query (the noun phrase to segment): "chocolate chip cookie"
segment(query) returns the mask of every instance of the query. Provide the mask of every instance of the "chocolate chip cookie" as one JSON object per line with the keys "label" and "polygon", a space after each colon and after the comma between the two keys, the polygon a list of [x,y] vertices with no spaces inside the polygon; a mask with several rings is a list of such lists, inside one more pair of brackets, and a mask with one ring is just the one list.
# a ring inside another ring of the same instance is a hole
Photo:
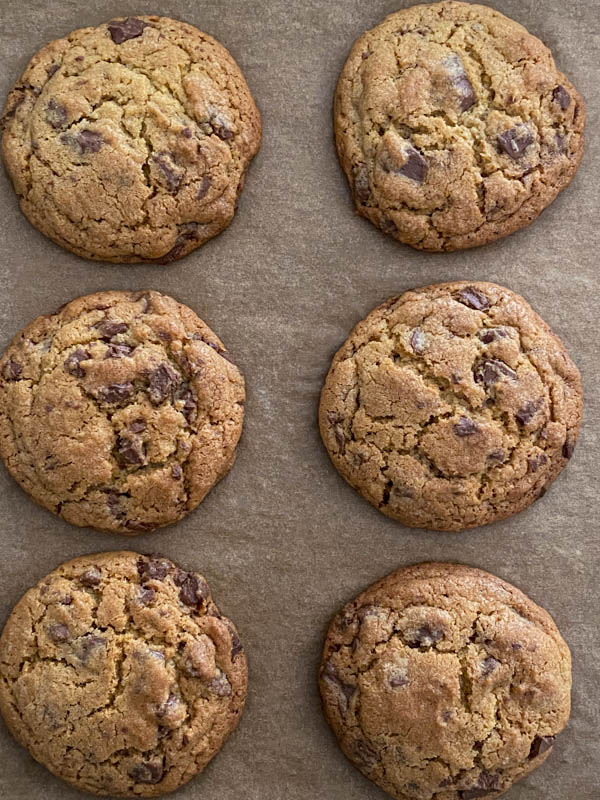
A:
{"label": "chocolate chip cookie", "polygon": [[39,503],[71,523],[124,534],[135,534],[173,523],[194,509],[232,466],[243,423],[244,379],[215,334],[187,307],[152,290],[137,293],[106,291],[73,300],[52,316],[39,317],[16,336],[0,360],[0,454],[13,477]]}
{"label": "chocolate chip cookie", "polygon": [[583,154],[584,102],[570,82],[556,67],[549,49],[520,25],[488,7],[460,2],[442,2],[408,8],[393,14],[357,40],[341,73],[335,96],[334,124],[339,158],[351,186],[358,213],[401,242],[429,251],[448,251],[486,244],[521,228],[533,221],[572,180]]}
{"label": "chocolate chip cookie", "polygon": [[36,54],[6,101],[4,115],[3,157],[25,215],[40,231],[62,246],[83,257],[115,262],[171,262],[189,253],[226,228],[232,220],[247,168],[260,146],[261,130],[260,116],[241,71],[226,49],[210,36],[185,23],[156,15],[114,20],[98,27],[81,29],[48,44]]}
{"label": "chocolate chip cookie", "polygon": [[546,761],[556,736],[566,725],[570,711],[571,666],[569,650],[549,614],[513,586],[485,572],[467,566],[429,563],[398,570],[367,589],[338,613],[330,625],[321,666],[320,685],[325,714],[346,756],[369,778],[398,800],[465,800],[499,797],[517,781]]}
{"label": "chocolate chip cookie", "polygon": [[495,284],[456,282],[423,287],[393,298],[370,313],[355,329],[335,356],[322,392],[319,416],[321,434],[332,461],[343,477],[380,511],[410,526],[455,531],[490,523],[522,510],[545,492],[573,454],[582,412],[581,376],[560,341],[523,298]]}
{"label": "chocolate chip cookie", "polygon": [[159,556],[146,557],[129,551],[83,556],[60,566],[24,595],[11,614],[0,639],[0,710],[12,734],[43,765],[76,788],[96,794],[125,797],[156,796],[175,790],[204,769],[239,722],[246,696],[247,666],[240,639],[231,621],[219,613],[204,577],[177,568],[171,561]]}

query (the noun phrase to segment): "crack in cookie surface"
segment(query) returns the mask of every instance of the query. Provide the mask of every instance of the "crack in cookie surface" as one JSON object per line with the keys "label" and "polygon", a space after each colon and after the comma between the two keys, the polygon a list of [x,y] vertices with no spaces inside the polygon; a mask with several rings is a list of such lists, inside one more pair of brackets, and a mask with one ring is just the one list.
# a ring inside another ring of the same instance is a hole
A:
{"label": "crack in cookie surface", "polygon": [[224,229],[231,221],[247,167],[260,146],[260,117],[241,72],[225,48],[209,36],[184,23],[158,17],[143,17],[144,27],[140,35],[117,43],[107,25],[79,30],[46,46],[34,57],[19,84],[8,97],[4,113],[3,155],[25,214],[44,234],[84,257],[123,262],[176,260]]}
{"label": "crack in cookie surface", "polygon": [[515,782],[545,761],[555,737],[567,722],[570,706],[570,654],[552,619],[517,589],[480,570],[449,564],[424,564],[400,570],[374,585],[342,609],[331,622],[323,654],[320,683],[325,714],[347,757],[369,778],[398,800],[466,800],[477,797],[499,797]]}
{"label": "crack in cookie surface", "polygon": [[205,767],[238,723],[244,705],[247,677],[246,661],[233,623],[218,612],[203,576],[181,570],[165,558],[124,552],[82,557],[59,567],[25,595],[11,614],[0,640],[0,709],[13,735],[44,765],[77,788],[100,795],[151,796],[175,790]]}
{"label": "crack in cookie surface", "polygon": [[352,189],[358,212],[402,242],[427,250],[452,250],[484,244],[529,224],[569,182],[576,171],[583,151],[584,105],[576,90],[555,66],[549,50],[521,26],[487,7],[455,2],[444,2],[398,11],[356,41],[340,77],[336,92],[334,118],[338,153]]}
{"label": "crack in cookie surface", "polygon": [[458,282],[425,287],[391,299],[360,323],[334,358],[322,392],[319,416],[322,438],[336,468],[353,487],[384,513],[412,526],[445,530],[458,530],[484,524],[522,510],[540,495],[564,467],[573,452],[581,419],[582,391],[580,375],[557,338],[521,297],[494,284]]}
{"label": "crack in cookie surface", "polygon": [[39,318],[18,335],[0,361],[0,452],[12,475],[35,500],[76,525],[88,525],[115,532],[135,534],[174,522],[196,507],[215,483],[226,474],[233,462],[243,420],[244,381],[216,336],[191,310],[162,295],[150,292],[104,292],[74,300],[54,316]]}

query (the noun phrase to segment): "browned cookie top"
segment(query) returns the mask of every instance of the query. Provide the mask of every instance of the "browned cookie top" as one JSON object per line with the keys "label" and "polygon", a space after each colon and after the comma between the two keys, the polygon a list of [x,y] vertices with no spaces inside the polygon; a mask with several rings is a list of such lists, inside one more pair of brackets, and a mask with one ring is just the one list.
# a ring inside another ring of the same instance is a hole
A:
{"label": "browned cookie top", "polygon": [[382,512],[411,526],[444,530],[459,530],[485,524],[522,510],[543,493],[573,453],[581,417],[583,393],[579,374],[560,341],[521,296],[494,284],[455,282],[411,290],[373,310],[355,329],[334,358],[320,399],[320,432],[333,462],[345,479]]}
{"label": "browned cookie top", "polygon": [[233,623],[218,612],[203,576],[181,570],[165,558],[141,556],[131,552],[114,552],[81,557],[60,566],[25,595],[13,610],[0,639],[0,710],[13,735],[47,768],[79,789],[102,795],[151,796],[175,790],[203,769],[236,726],[244,706],[247,678],[246,660]]}
{"label": "browned cookie top", "polygon": [[246,169],[260,146],[260,117],[243,76],[227,50],[212,38],[186,23],[155,16],[115,20],[97,27],[78,30],[45,46],[34,56],[18,84],[9,95],[4,111],[3,156],[24,213],[42,232],[61,245],[83,257],[119,262],[157,261],[164,263],[180,258],[223,230],[231,221]]}
{"label": "browned cookie top", "polygon": [[18,334],[0,360],[0,453],[12,475],[36,501],[73,524],[133,535],[174,522],[193,510],[232,465],[243,422],[244,380],[236,366],[231,363],[219,339],[190,309],[154,291],[134,293],[107,291],[76,299],[51,316],[39,317]]}
{"label": "browned cookie top", "polygon": [[456,2],[416,6],[394,13],[355,42],[339,80],[335,98],[335,131],[339,156],[352,188],[358,212],[398,240],[426,250],[453,250],[485,244],[529,224],[574,176],[583,151],[584,105],[579,94],[555,65],[549,49],[523,27],[486,6]]}
{"label": "browned cookie top", "polygon": [[467,800],[499,797],[516,781],[543,763],[569,716],[571,677],[570,652],[549,615],[513,586],[481,570],[453,564],[421,564],[394,572],[368,589],[337,613],[330,626],[323,654],[320,683],[325,713],[347,757],[368,777],[398,800]]}

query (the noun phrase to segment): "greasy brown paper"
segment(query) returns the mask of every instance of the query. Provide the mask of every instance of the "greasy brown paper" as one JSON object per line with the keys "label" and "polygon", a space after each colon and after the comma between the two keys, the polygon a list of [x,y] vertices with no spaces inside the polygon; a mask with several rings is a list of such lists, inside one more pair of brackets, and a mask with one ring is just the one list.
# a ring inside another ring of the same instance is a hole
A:
{"label": "greasy brown paper", "polygon": [[[191,306],[222,338],[245,373],[248,391],[247,416],[238,458],[232,472],[185,521],[161,531],[129,539],[71,526],[35,505],[0,467],[0,625],[25,590],[62,561],[84,553],[123,548],[158,551],[206,576],[223,611],[236,622],[247,649],[250,669],[249,700],[239,728],[205,772],[177,795],[225,800],[384,800],[385,795],[345,761],[322,717],[315,679],[326,625],[338,607],[376,579],[399,566],[426,559],[453,560],[485,568],[516,584],[552,613],[572,650],[574,671],[573,716],[547,764],[506,794],[512,800],[596,800],[600,799],[599,549],[597,489],[598,441],[598,252],[600,53],[599,0],[496,1],[496,7],[521,22],[550,46],[560,66],[588,100],[587,152],[573,184],[527,229],[486,248],[450,254],[428,255],[400,245],[354,214],[332,141],[331,108],[334,84],[354,38],[392,11],[410,4],[404,0],[247,0],[135,2],[114,0],[23,2],[0,0],[0,93],[3,99],[39,46],[74,29],[127,14],[158,13],[183,19],[216,36],[235,55],[263,114],[264,145],[251,170],[235,221],[224,234],[172,266],[109,266],[77,258],[44,238],[21,216],[9,179],[0,174],[1,349],[23,325],[74,297],[101,289],[158,289]],[[378,513],[337,475],[320,441],[316,421],[318,394],[332,356],[357,321],[383,300],[416,285],[462,278],[495,280],[524,295],[562,338],[585,378],[586,414],[580,441],[570,465],[543,499],[519,516],[464,534],[431,533],[408,529]],[[82,796],[35,763],[0,723],[0,799],[5,800],[65,800]]]}

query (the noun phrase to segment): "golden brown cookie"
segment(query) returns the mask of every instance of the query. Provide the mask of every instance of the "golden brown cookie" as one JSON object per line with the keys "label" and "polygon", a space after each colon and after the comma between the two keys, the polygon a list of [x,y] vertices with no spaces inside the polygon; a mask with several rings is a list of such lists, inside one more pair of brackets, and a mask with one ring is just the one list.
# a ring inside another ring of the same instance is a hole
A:
{"label": "golden brown cookie", "polygon": [[26,593],[13,610],[0,639],[0,710],[11,732],[36,760],[76,788],[97,794],[125,797],[151,797],[175,790],[204,769],[239,722],[246,696],[247,668],[242,646],[232,622],[218,612],[203,576],[181,570],[162,556],[145,557],[129,551],[84,556],[63,564]]}
{"label": "golden brown cookie", "polygon": [[479,569],[453,564],[425,563],[399,570],[379,581],[341,609],[330,625],[322,659],[320,685],[325,714],[346,756],[369,778],[398,800],[471,800],[475,798],[496,798],[545,761],[557,735],[566,725],[570,711],[571,665],[569,650],[550,616],[515,587]]}
{"label": "golden brown cookie", "polygon": [[319,416],[321,434],[332,461],[344,478],[379,510],[409,526],[456,531],[488,523],[521,511],[543,494],[573,454],[582,414],[581,376],[560,341],[523,298],[496,284],[456,282],[429,286],[410,291],[381,305],[360,322],[335,356],[322,392]]}
{"label": "golden brown cookie", "polygon": [[574,176],[582,156],[585,109],[581,96],[555,65],[548,47],[518,24],[490,8],[460,1],[414,6],[393,14],[356,40],[339,80],[335,97],[334,124],[339,157],[350,184],[358,213],[398,240],[423,250],[446,251],[486,244],[526,226],[542,212]]}
{"label": "golden brown cookie", "polygon": [[38,228],[57,243],[83,257],[116,262],[170,262],[185,255],[225,229],[232,220],[246,170],[260,146],[261,131],[260,116],[240,70],[226,49],[211,37],[188,24],[156,15],[115,20],[95,28],[81,29],[48,44],[34,56],[18,84],[9,95],[4,110],[3,157],[26,217]]}
{"label": "golden brown cookie", "polygon": [[189,308],[160,293],[106,291],[73,300],[52,316],[39,317],[16,336],[0,360],[0,454],[10,472],[34,500],[73,524],[126,534],[135,534],[173,523],[194,509],[232,466],[243,423],[244,379],[215,334]]}

